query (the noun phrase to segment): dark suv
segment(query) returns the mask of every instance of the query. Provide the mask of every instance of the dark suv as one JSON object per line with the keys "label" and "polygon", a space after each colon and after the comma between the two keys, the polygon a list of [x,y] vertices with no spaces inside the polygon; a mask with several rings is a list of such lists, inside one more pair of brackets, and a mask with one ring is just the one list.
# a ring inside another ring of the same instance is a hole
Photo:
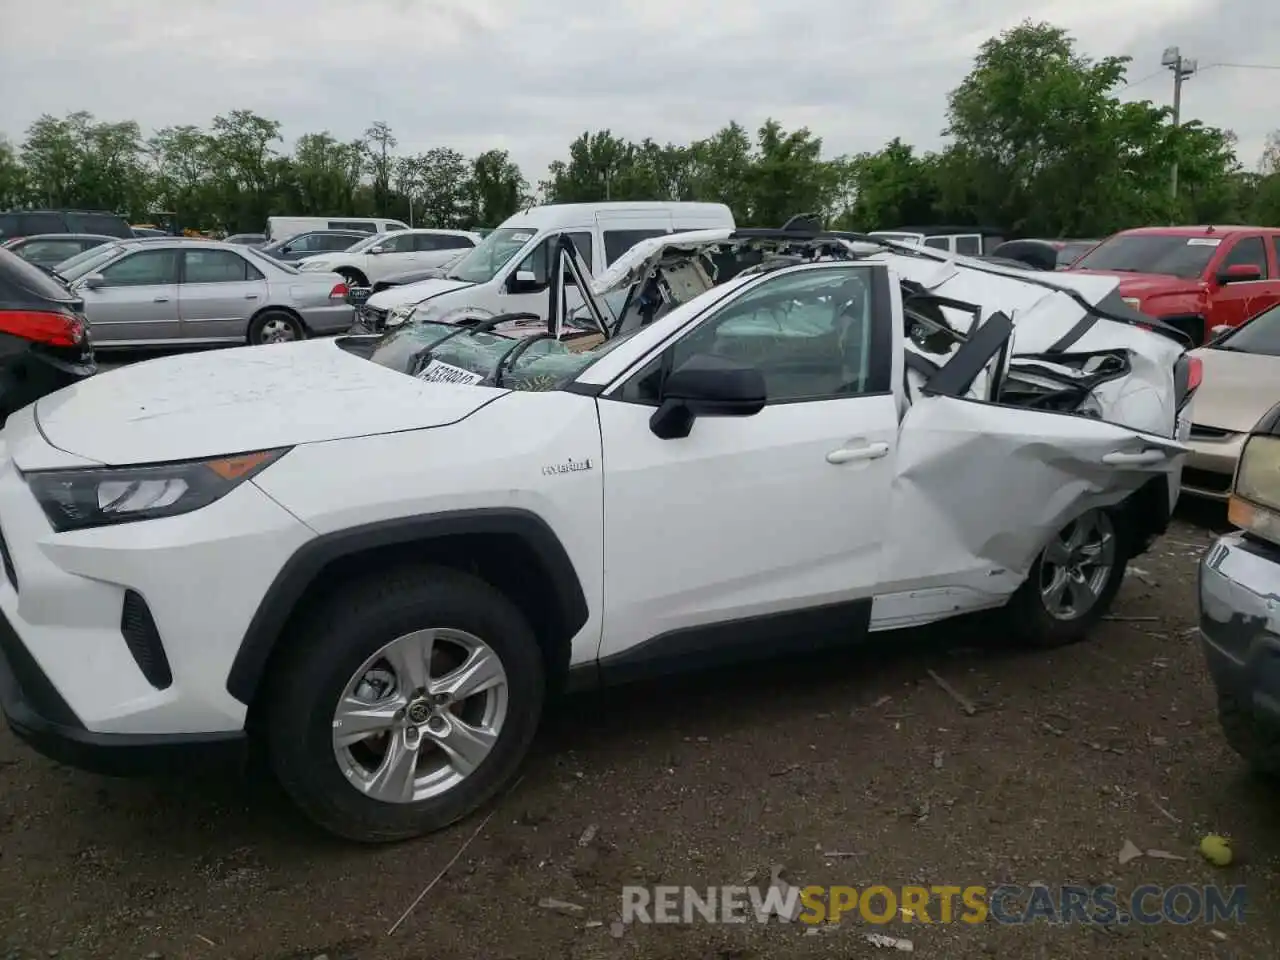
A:
{"label": "dark suv", "polygon": [[291,262],[325,253],[339,252],[347,249],[357,243],[370,237],[369,233],[351,230],[313,230],[292,236],[284,240],[268,244],[260,248],[261,252],[279,261]]}
{"label": "dark suv", "polygon": [[47,234],[97,234],[121,238],[134,238],[134,233],[128,222],[120,215],[103,211],[55,210],[13,210],[0,213],[0,242],[19,237]]}

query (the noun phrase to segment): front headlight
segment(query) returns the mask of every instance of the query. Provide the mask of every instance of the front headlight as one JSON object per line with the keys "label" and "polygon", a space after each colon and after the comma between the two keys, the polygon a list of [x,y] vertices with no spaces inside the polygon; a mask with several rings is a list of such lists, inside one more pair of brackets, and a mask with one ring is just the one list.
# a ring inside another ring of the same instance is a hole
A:
{"label": "front headlight", "polygon": [[1141,306],[1141,302],[1140,298],[1132,297],[1122,297],[1120,300],[1135,310],[1140,310]]}
{"label": "front headlight", "polygon": [[402,324],[412,316],[416,308],[417,304],[401,304],[391,309],[388,314],[385,323],[386,327],[390,328],[398,326]]}
{"label": "front headlight", "polygon": [[[456,307],[429,300],[419,304],[406,307],[407,313],[397,323],[402,323],[411,318],[416,323],[429,323],[455,325],[478,322],[492,318],[495,314],[482,308],[472,306]],[[393,325],[392,316],[388,316],[388,326]]]}
{"label": "front headlight", "polygon": [[280,448],[213,459],[134,467],[81,468],[29,472],[24,477],[55,530],[61,532],[184,514],[211,504],[279,459],[290,448]]}
{"label": "front headlight", "polygon": [[1280,437],[1254,435],[1247,440],[1240,457],[1232,493],[1229,501],[1228,516],[1231,523],[1247,531],[1276,543],[1280,544]]}

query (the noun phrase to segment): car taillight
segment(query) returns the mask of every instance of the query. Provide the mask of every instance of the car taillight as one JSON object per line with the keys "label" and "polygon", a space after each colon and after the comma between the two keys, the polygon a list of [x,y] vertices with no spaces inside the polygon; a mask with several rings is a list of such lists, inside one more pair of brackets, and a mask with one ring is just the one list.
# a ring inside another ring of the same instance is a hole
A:
{"label": "car taillight", "polygon": [[346,283],[340,282],[334,286],[330,292],[329,297],[331,299],[344,299],[348,293],[348,287]]}
{"label": "car taillight", "polygon": [[0,333],[52,346],[77,347],[85,341],[85,326],[76,316],[51,311],[0,310]]}
{"label": "car taillight", "polygon": [[1176,363],[1174,372],[1176,409],[1180,411],[1184,408],[1203,381],[1203,363],[1201,358],[1188,354],[1183,354]]}
{"label": "car taillight", "polygon": [[1203,378],[1203,363],[1201,358],[1192,356],[1188,358],[1188,382],[1187,389],[1189,393],[1195,391],[1202,382]]}

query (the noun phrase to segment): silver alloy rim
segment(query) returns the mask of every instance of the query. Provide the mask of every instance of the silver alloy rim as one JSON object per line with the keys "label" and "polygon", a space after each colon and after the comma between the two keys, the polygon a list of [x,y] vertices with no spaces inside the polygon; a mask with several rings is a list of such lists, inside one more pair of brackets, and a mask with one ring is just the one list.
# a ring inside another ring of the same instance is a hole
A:
{"label": "silver alloy rim", "polygon": [[1059,620],[1075,620],[1085,615],[1096,606],[1112,573],[1116,557],[1115,530],[1109,515],[1103,510],[1091,510],[1060,531],[1045,549],[1041,558],[1039,590],[1043,605],[1051,616]]}
{"label": "silver alloy rim", "polygon": [[342,773],[357,790],[373,799],[390,803],[410,803],[436,797],[454,788],[485,761],[501,733],[508,709],[508,681],[499,656],[477,636],[456,629],[435,628],[407,634],[389,642],[357,669],[340,696],[333,717],[333,750]]}
{"label": "silver alloy rim", "polygon": [[262,324],[260,332],[260,342],[264,344],[290,342],[297,339],[297,331],[292,323],[283,319],[269,318]]}

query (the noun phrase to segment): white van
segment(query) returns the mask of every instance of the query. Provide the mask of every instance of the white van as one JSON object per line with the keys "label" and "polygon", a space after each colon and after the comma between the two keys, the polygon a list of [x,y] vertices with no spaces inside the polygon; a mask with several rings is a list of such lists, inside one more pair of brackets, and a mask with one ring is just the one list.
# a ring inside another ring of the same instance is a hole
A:
{"label": "white van", "polygon": [[[486,237],[471,252],[447,268],[446,276],[390,288],[373,295],[359,308],[359,325],[372,333],[403,321],[417,305],[430,300],[429,316],[418,316],[433,320],[485,319],[499,314],[525,312],[545,317],[548,302],[549,252],[561,235],[568,235],[593,276],[598,276],[608,265],[641,240],[674,232],[736,227],[731,210],[724,204],[681,202],[612,202],[535,206],[512,216]],[[566,292],[566,309],[572,310],[581,304],[581,297],[572,289]]]}
{"label": "white van", "polygon": [[405,223],[395,219],[372,217],[268,217],[265,232],[269,243],[314,230],[353,230],[376,234],[397,230],[409,229]]}

